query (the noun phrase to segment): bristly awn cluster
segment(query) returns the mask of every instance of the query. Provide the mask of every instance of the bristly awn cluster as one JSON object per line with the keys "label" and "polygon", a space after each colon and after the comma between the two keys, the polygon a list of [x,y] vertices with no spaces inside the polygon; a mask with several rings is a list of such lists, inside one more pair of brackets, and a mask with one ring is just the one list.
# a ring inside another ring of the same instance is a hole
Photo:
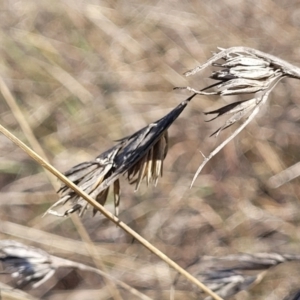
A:
{"label": "bristly awn cluster", "polygon": [[221,51],[214,54],[206,63],[186,72],[186,76],[194,75],[208,67],[215,67],[220,68],[216,71],[212,72],[210,78],[219,81],[200,90],[190,87],[178,87],[174,89],[186,89],[198,95],[218,95],[223,96],[252,94],[252,97],[246,100],[238,101],[222,107],[216,110],[205,112],[206,115],[215,114],[217,115],[209,121],[211,121],[222,115],[231,115],[231,117],[219,128],[212,134],[217,136],[221,131],[229,127],[244,118],[244,122],[223,142],[207,156],[199,167],[192,181],[191,187],[208,161],[215,155],[230,141],[244,129],[258,113],[262,105],[266,103],[271,92],[278,82],[285,77],[300,79],[300,69],[287,62],[269,54],[254,49],[243,47],[234,47],[227,49],[218,49]]}

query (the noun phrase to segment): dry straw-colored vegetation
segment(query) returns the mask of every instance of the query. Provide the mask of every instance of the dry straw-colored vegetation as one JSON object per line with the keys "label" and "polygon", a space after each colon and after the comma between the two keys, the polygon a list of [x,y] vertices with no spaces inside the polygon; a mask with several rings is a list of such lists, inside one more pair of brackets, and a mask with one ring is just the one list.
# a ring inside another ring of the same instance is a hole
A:
{"label": "dry straw-colored vegetation", "polygon": [[[187,77],[182,73],[207,61],[219,47],[245,46],[269,53],[296,65],[299,61],[300,6],[297,1],[194,1],[135,2],[131,1],[8,1],[1,2],[0,35],[0,123],[58,170],[67,173],[72,181],[93,197],[109,211],[92,215],[98,210],[85,207],[86,202],[66,186],[61,189],[61,183],[4,136],[0,134],[0,185],[1,189],[0,256],[4,273],[1,277],[1,296],[15,299],[210,299],[196,284],[140,244],[141,236],[210,289],[215,290],[223,299],[296,299],[299,295],[299,178],[299,82],[290,78],[280,64],[263,64],[264,58],[248,63],[237,61],[242,54],[227,56],[221,67],[213,66]],[[209,154],[232,135],[254,110],[260,104],[260,112],[238,136],[230,141],[214,156]],[[63,205],[52,208],[69,218],[59,218],[50,214],[42,215],[60,198]],[[205,89],[185,106],[190,91],[172,89],[187,86],[195,90]],[[114,207],[119,208],[120,228],[105,217],[110,217],[116,222]],[[202,151],[205,165],[190,187],[198,167],[203,161]],[[10,289],[6,284],[24,288],[25,292]],[[220,117],[208,123],[211,111]],[[213,79],[221,82],[208,91]],[[237,75],[247,82],[231,81]],[[103,183],[111,183],[111,190],[103,188]],[[70,213],[75,210],[82,214],[82,218]],[[136,238],[131,237],[130,228],[137,233]],[[169,118],[175,106],[178,113]],[[258,59],[244,52],[247,59]],[[241,95],[245,90],[256,95]],[[262,99],[271,90],[267,100]]]}

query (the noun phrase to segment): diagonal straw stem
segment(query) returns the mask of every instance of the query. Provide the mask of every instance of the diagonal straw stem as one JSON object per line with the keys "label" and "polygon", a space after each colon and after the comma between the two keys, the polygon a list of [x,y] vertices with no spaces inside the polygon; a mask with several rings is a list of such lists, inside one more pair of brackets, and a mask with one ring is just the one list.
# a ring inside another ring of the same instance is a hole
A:
{"label": "diagonal straw stem", "polygon": [[189,273],[182,268],[162,252],[155,247],[145,239],[116,217],[108,211],[101,205],[88,195],[80,189],[66,177],[41,157],[0,124],[0,131],[9,139],[18,146],[24,151],[39,164],[43,167],[49,171],[69,187],[74,190],[77,194],[83,198],[90,204],[103,214],[107,218],[109,219],[142,244],[146,248],[160,258],[166,263],[190,281],[196,285],[202,290],[216,300],[222,300],[222,298],[217,295]]}

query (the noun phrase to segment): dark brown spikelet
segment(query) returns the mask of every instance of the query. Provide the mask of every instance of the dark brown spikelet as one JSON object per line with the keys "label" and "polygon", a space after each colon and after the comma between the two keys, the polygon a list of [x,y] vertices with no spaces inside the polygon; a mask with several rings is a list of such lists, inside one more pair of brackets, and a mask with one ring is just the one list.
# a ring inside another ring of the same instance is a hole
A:
{"label": "dark brown spikelet", "polygon": [[[118,215],[118,211],[120,199],[120,186],[119,177],[125,173],[130,184],[134,184],[137,191],[143,179],[145,179],[148,185],[151,181],[156,185],[159,177],[163,175],[163,163],[168,151],[168,135],[167,131],[170,126],[178,117],[190,101],[196,94],[194,94],[181,103],[169,113],[158,121],[152,123],[133,134],[118,141],[118,144],[101,154],[93,161],[81,163],[68,170],[65,174],[70,180],[102,205],[106,203],[108,197],[110,186],[113,186],[113,190],[115,210],[115,214]],[[63,184],[59,191],[60,199],[45,212],[51,214],[58,216],[66,216],[70,213],[78,211],[81,216],[88,207],[88,203],[67,186]],[[72,201],[72,207],[61,214],[52,208],[66,204],[68,201]],[[96,214],[97,210],[93,208],[93,214]]]}
{"label": "dark brown spikelet", "polygon": [[156,186],[159,176],[163,176],[163,161],[167,154],[168,148],[168,133],[166,130],[161,137],[137,163],[130,168],[127,172],[127,177],[131,185],[132,184],[136,184],[135,190],[139,190],[138,189],[142,180],[146,178],[147,185],[148,184],[153,181]]}
{"label": "dark brown spikelet", "polygon": [[[81,163],[73,167],[65,173],[69,180],[80,187],[85,192],[89,194],[93,193],[102,183],[107,178],[110,176],[113,169],[114,159],[115,157],[122,147],[122,143],[120,143],[101,154],[93,161]],[[48,213],[59,216],[65,216],[78,210],[81,216],[85,211],[87,209],[88,203],[74,192],[71,188],[63,184],[58,191],[60,195],[60,199],[45,212]],[[95,198],[101,205],[104,205],[108,196],[109,186],[97,194]],[[52,209],[58,206],[67,203],[71,199],[73,206],[62,214]],[[114,194],[116,200],[119,196],[119,190],[114,189]],[[94,215],[97,212],[93,211]]]}

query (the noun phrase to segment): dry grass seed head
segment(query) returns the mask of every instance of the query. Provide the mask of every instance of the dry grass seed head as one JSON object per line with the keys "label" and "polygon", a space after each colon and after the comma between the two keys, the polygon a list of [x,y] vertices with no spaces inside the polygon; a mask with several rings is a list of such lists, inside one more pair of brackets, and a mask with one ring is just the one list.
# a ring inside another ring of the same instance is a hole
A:
{"label": "dry grass seed head", "polygon": [[[163,163],[168,151],[168,135],[167,131],[170,126],[177,118],[195,95],[192,95],[176,107],[169,113],[158,121],[152,123],[131,135],[120,140],[118,144],[101,154],[93,161],[81,163],[68,170],[65,174],[71,181],[79,186],[84,191],[91,196],[96,198],[96,201],[102,205],[106,203],[109,191],[109,187],[113,184],[113,188],[115,211],[118,216],[120,199],[120,186],[119,177],[124,174],[127,174],[127,178],[130,184],[136,184],[135,190],[137,191],[143,179],[145,179],[148,185],[151,181],[156,185],[159,177],[163,175]],[[65,216],[78,210],[81,216],[87,208],[87,203],[71,189],[63,184],[58,192],[61,198],[45,212],[59,216]],[[61,214],[52,209],[69,201],[73,202],[73,206]],[[93,214],[96,214],[97,210],[93,208]]]}
{"label": "dry grass seed head", "polygon": [[[178,89],[186,89],[196,94],[203,95],[217,95],[226,96],[231,95],[254,94],[254,96],[248,100],[240,101],[222,107],[216,110],[207,112],[204,114],[218,114],[213,120],[224,114],[233,114],[220,128],[215,131],[212,135],[217,135],[223,130],[229,127],[244,118],[244,122],[223,142],[206,157],[204,155],[204,160],[196,172],[191,184],[191,186],[208,161],[215,155],[230,141],[242,131],[254,118],[260,110],[261,106],[265,104],[272,90],[282,78],[287,77],[300,79],[300,69],[276,57],[251,48],[241,47],[234,47],[227,49],[220,49],[221,51],[215,54],[203,64],[185,73],[186,76],[193,75],[206,68],[212,66],[221,68],[221,70],[214,71],[210,78],[219,81],[200,90],[190,87],[183,87]],[[219,63],[220,59],[223,62]],[[210,91],[213,87],[215,89]]]}
{"label": "dry grass seed head", "polygon": [[15,241],[11,240],[2,240],[0,243],[0,260],[2,263],[2,270],[7,273],[11,274],[11,277],[17,279],[16,285],[20,287],[23,287],[31,283],[34,289],[39,286],[53,275],[55,271],[55,269],[52,265],[50,256],[46,252],[36,248],[27,246]]}
{"label": "dry grass seed head", "polygon": [[[260,283],[267,273],[268,270],[280,264],[291,261],[300,261],[300,255],[272,253],[256,253],[252,254],[242,253],[238,254],[234,254],[218,257],[208,257],[205,259],[197,261],[197,262],[189,267],[190,272],[200,279],[209,288],[223,298],[227,299],[243,290],[247,290]],[[205,300],[210,300],[212,299],[209,295]]]}

